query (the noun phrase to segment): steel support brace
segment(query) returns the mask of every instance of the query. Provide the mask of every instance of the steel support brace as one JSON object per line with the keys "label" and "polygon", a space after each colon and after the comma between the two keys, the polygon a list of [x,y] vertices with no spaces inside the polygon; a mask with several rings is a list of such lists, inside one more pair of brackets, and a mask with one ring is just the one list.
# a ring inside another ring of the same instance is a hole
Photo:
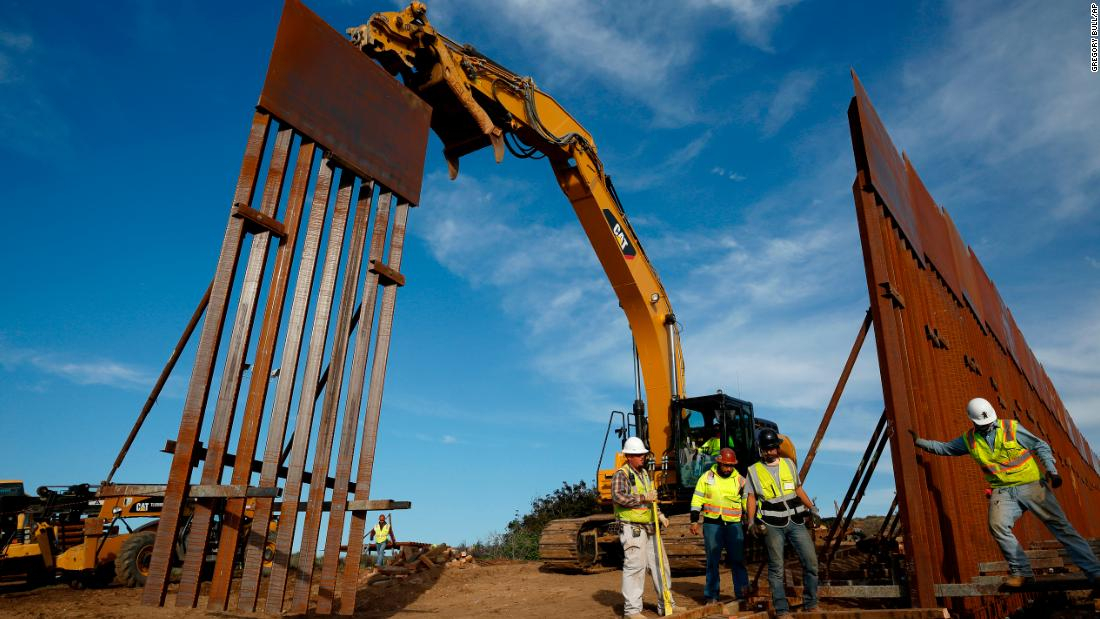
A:
{"label": "steel support brace", "polygon": [[828,427],[858,356],[871,324],[871,311],[868,309],[844,367],[811,445],[807,452],[799,474],[800,479],[804,484],[818,448]]}

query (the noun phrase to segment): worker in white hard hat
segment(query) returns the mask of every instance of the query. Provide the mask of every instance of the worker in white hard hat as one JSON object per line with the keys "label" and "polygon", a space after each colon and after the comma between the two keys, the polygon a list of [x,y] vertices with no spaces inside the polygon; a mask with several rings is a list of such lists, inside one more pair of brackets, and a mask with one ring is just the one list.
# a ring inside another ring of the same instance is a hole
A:
{"label": "worker in white hard hat", "polygon": [[[1050,446],[1021,426],[1017,420],[998,420],[996,411],[989,401],[981,397],[970,400],[965,410],[974,427],[950,442],[921,439],[913,429],[908,430],[918,448],[933,454],[951,456],[971,455],[980,466],[992,490],[988,514],[989,529],[1008,563],[1010,574],[1005,583],[1011,587],[1020,587],[1034,578],[1033,569],[1022,547],[1012,532],[1014,524],[1025,510],[1035,514],[1063,545],[1072,561],[1090,578],[1096,587],[1100,587],[1100,562],[1090,548],[1088,543],[1071,525],[1052,491],[1062,485]],[[1046,478],[1042,476],[1036,456],[1046,471]]]}
{"label": "worker in white hard hat", "polygon": [[662,527],[668,527],[669,520],[654,507],[657,501],[657,491],[644,465],[649,451],[639,437],[630,437],[625,442],[622,450],[626,463],[614,473],[611,483],[613,506],[624,554],[622,577],[622,592],[624,600],[624,616],[628,619],[641,619],[643,607],[642,601],[646,571],[650,573],[657,595],[658,615],[674,614],[676,606],[665,612],[662,588],[670,586],[670,576],[667,553],[656,541],[654,515]]}

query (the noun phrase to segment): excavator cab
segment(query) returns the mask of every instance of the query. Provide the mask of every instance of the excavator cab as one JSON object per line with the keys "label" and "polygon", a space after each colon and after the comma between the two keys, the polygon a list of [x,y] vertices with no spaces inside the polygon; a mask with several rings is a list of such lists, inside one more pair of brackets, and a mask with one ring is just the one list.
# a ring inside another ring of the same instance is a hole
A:
{"label": "excavator cab", "polygon": [[737,469],[743,474],[746,467],[757,459],[756,448],[754,415],[752,403],[719,392],[715,394],[678,400],[673,403],[672,420],[672,452],[669,463],[677,473],[680,482],[677,494],[691,494],[699,477],[713,466],[718,449],[728,447],[734,449],[738,459]]}

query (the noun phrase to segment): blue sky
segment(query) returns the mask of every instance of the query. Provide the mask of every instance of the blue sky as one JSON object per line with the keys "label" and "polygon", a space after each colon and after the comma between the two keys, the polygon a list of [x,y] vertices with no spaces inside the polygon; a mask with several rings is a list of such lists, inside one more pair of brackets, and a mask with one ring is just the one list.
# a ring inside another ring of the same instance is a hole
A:
{"label": "blue sky", "polygon": [[[488,0],[474,3],[430,2],[429,17],[439,30],[538,82],[590,130],[682,322],[689,394],[725,390],[754,402],[759,415],[776,420],[803,448],[811,439],[868,303],[851,193],[854,170],[845,112],[852,92],[848,69],[856,68],[885,123],[980,258],[1088,440],[1100,446],[1100,161],[1100,78],[1088,68],[1088,2],[843,3],[742,0],[607,3]],[[30,485],[96,482],[103,478],[165,359],[212,274],[254,103],[258,97],[280,9],[279,3],[13,2],[0,5],[0,200],[5,291],[0,320],[0,477],[24,479]],[[423,206],[412,212],[385,396],[373,496],[412,500],[416,509],[395,516],[398,538],[456,543],[484,538],[563,481],[591,480],[610,409],[628,410],[634,393],[628,328],[595,258],[545,162],[509,159],[497,166],[487,151],[464,158],[459,179],[450,183],[437,140],[429,143]],[[868,342],[807,485],[824,507],[841,498],[882,406],[873,346]],[[181,362],[117,480],[162,483],[170,458],[157,450],[176,435],[191,356]],[[398,4],[312,1],[311,7],[340,31]],[[893,491],[886,459],[864,503],[866,512],[884,512]]]}

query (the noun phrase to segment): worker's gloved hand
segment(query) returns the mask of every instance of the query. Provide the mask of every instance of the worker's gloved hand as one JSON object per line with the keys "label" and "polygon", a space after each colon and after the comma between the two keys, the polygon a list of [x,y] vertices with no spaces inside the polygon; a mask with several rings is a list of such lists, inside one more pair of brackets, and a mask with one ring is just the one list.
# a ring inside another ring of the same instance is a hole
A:
{"label": "worker's gloved hand", "polygon": [[1057,473],[1053,473],[1048,475],[1049,482],[1051,487],[1056,489],[1062,485],[1063,481],[1061,477]]}
{"label": "worker's gloved hand", "polygon": [[764,523],[760,522],[750,526],[752,527],[750,528],[756,535],[761,536],[766,535],[767,531],[767,527]]}
{"label": "worker's gloved hand", "polygon": [[657,500],[657,490],[650,490],[643,495],[644,501],[651,503],[655,503]]}
{"label": "worker's gloved hand", "polygon": [[659,513],[658,516],[658,520],[662,528],[667,528],[669,525],[669,521],[667,517],[663,514]]}

